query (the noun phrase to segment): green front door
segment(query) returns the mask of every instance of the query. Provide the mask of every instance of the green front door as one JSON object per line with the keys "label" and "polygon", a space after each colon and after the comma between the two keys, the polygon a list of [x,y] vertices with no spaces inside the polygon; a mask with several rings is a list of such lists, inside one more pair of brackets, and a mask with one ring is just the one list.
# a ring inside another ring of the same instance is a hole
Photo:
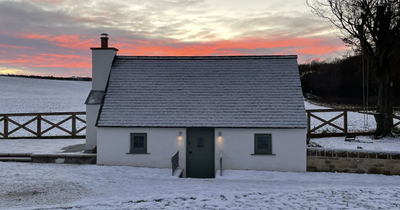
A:
{"label": "green front door", "polygon": [[193,178],[215,178],[214,157],[214,143],[215,145],[214,136],[214,128],[187,128],[187,169],[186,176]]}

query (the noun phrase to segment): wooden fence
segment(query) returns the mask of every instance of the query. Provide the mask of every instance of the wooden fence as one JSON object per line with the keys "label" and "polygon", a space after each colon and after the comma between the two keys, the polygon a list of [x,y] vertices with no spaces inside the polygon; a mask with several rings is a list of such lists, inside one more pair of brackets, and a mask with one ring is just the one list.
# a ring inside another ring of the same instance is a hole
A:
{"label": "wooden fence", "polygon": [[[56,112],[54,113],[28,113],[6,114],[0,114],[0,139],[36,138],[85,138],[86,124],[86,112]],[[371,135],[374,133],[370,131],[363,132],[361,131],[349,131],[348,118],[348,112],[361,112],[361,109],[315,109],[313,110],[306,110],[307,116],[307,139],[314,138],[328,137],[345,136],[349,134],[362,135]],[[316,115],[318,113],[328,113],[326,112],[337,113],[328,119]],[[394,127],[400,127],[400,116],[393,115],[394,119],[399,120],[394,125]],[[319,124],[311,125],[311,119],[315,119],[320,122]],[[331,130],[327,129],[322,132],[319,129],[323,128],[324,126],[334,128]],[[20,135],[17,131],[26,131],[30,135]],[[49,132],[53,130],[57,130],[62,133],[52,134]],[[343,122],[338,124],[334,122],[338,121]],[[58,118],[56,119],[49,119],[49,117]],[[80,128],[77,124],[81,124]],[[45,123],[48,127],[44,126]],[[21,118],[18,120],[15,118]]]}
{"label": "wooden fence", "polygon": [[[6,114],[0,114],[0,125],[3,124],[0,128],[0,139],[36,138],[85,138],[85,134],[83,134],[86,129],[86,112],[60,112],[56,113],[28,113]],[[58,131],[57,135],[51,133],[54,129]],[[77,126],[78,123],[81,126]]]}
{"label": "wooden fence", "polygon": [[[364,113],[369,115],[373,115],[372,109],[366,112],[361,109],[315,109],[313,110],[306,110],[307,116],[307,139],[314,138],[331,137],[346,136],[350,134],[353,135],[373,135],[375,132],[367,131],[350,131],[349,129],[348,116],[348,112],[357,112]],[[329,119],[325,119],[320,116],[315,115],[318,113],[334,113]],[[400,116],[393,114],[393,119],[399,120],[398,122],[394,123],[394,127],[399,126],[400,124]],[[315,124],[313,128],[310,120],[315,119],[319,121],[319,124]],[[327,129],[322,132],[317,131],[325,126],[333,129]],[[341,121],[343,123],[333,123],[335,122]],[[400,110],[397,107],[396,110]]]}

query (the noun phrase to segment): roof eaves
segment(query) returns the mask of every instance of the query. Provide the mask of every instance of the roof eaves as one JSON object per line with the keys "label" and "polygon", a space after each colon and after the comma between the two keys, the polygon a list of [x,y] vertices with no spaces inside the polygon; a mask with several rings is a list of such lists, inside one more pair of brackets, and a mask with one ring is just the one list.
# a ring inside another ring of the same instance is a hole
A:
{"label": "roof eaves", "polygon": [[97,125],[97,127],[103,127],[122,128],[192,128],[190,127],[197,128],[229,128],[248,129],[305,129],[306,127],[306,126],[280,127],[257,127],[251,126],[253,127],[240,126],[234,127],[236,126],[130,126],[112,125]]}

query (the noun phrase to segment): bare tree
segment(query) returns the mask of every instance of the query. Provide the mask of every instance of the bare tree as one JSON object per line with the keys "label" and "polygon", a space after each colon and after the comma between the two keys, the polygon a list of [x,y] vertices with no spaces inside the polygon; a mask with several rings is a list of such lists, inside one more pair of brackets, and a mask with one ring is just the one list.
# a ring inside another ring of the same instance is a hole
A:
{"label": "bare tree", "polygon": [[393,84],[390,78],[391,72],[395,70],[390,64],[392,60],[397,58],[399,42],[400,42],[400,0],[307,0],[308,5],[314,14],[330,21],[341,33],[341,38],[343,42],[360,50],[372,63],[373,68],[376,72],[379,85],[377,109],[377,113],[374,115],[377,125],[375,137],[380,138],[384,136],[393,136],[393,111],[392,92]]}

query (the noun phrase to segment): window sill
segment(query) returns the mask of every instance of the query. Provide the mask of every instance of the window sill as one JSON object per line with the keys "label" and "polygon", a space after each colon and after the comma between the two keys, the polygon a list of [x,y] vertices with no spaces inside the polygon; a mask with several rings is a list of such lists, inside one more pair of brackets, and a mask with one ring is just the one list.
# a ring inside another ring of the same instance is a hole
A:
{"label": "window sill", "polygon": [[128,155],[148,155],[151,153],[125,153]]}
{"label": "window sill", "polygon": [[276,154],[250,154],[253,156],[276,156]]}

